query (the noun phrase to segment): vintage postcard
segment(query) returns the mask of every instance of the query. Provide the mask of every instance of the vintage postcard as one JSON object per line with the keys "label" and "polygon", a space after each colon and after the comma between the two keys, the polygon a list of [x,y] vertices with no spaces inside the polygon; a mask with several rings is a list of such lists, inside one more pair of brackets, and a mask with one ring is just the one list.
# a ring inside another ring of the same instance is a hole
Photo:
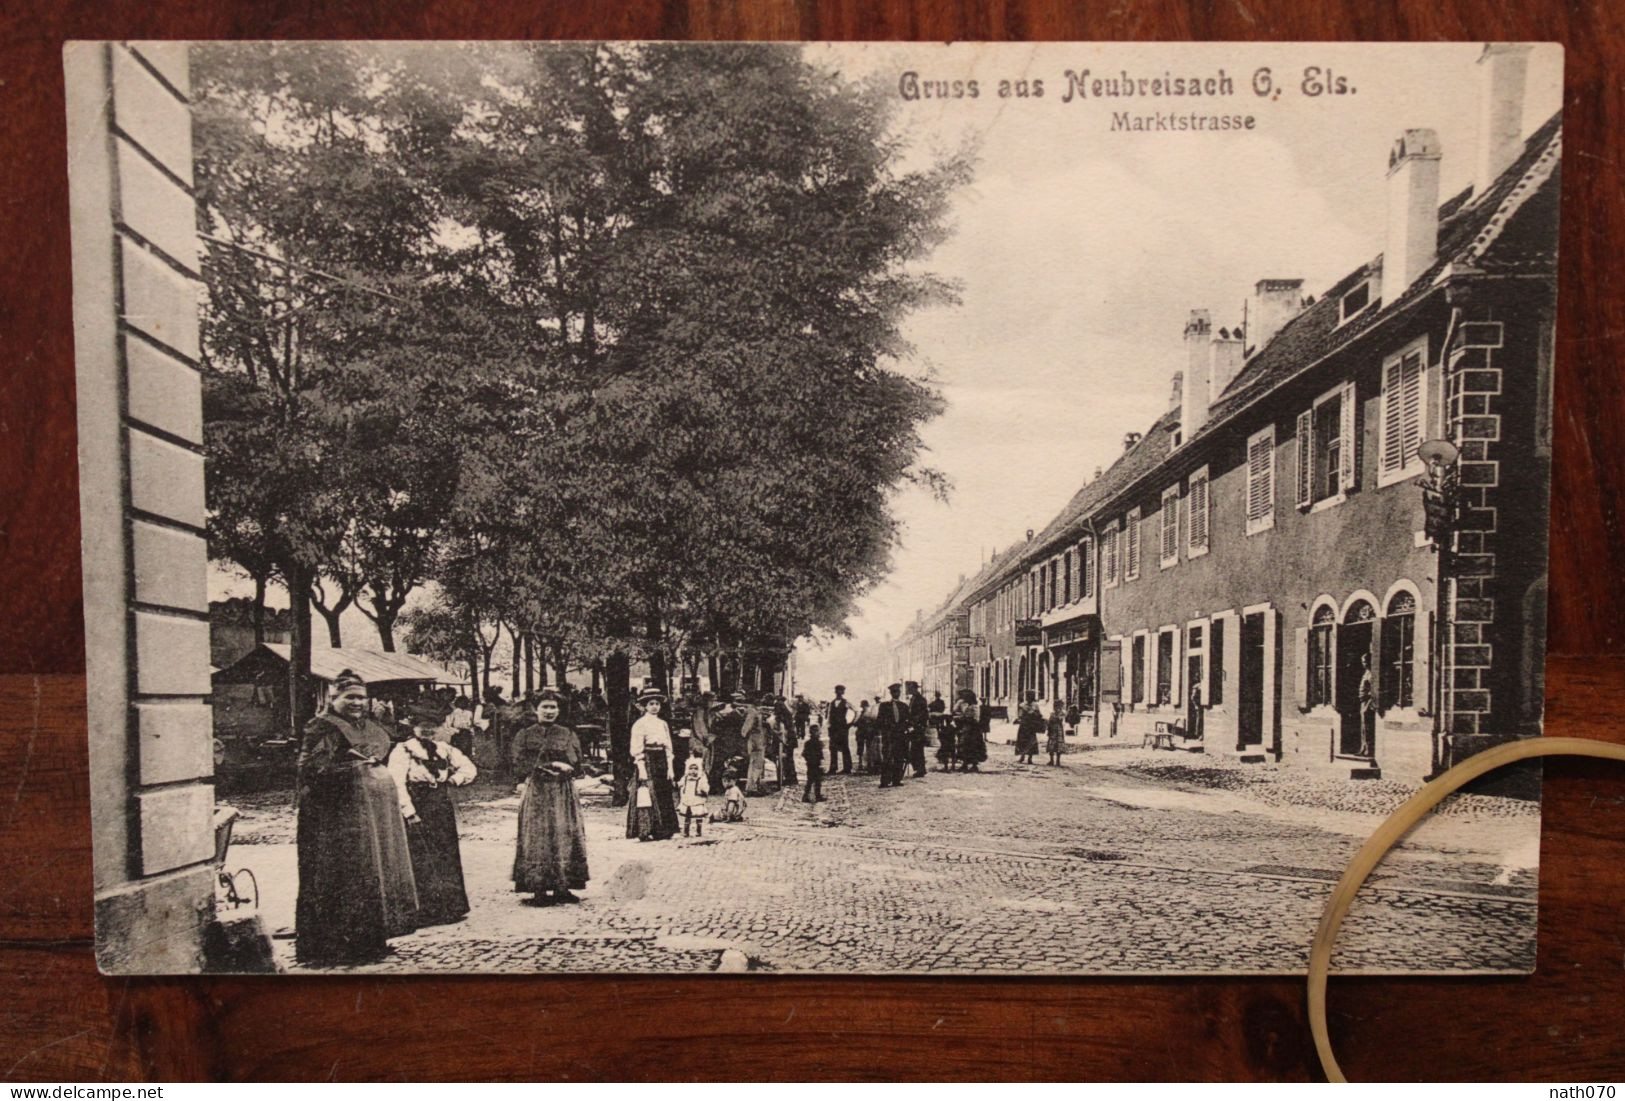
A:
{"label": "vintage postcard", "polygon": [[[1331,886],[1364,837],[1427,779],[1484,748],[1542,731],[1562,51],[1542,44],[833,44],[108,42],[66,48],[98,957],[105,972],[766,972],[1084,975],[1300,972]],[[1532,769],[1494,775],[1449,802],[1387,861],[1356,904],[1333,963],[1344,973],[1522,973],[1535,965],[1541,779]]]}

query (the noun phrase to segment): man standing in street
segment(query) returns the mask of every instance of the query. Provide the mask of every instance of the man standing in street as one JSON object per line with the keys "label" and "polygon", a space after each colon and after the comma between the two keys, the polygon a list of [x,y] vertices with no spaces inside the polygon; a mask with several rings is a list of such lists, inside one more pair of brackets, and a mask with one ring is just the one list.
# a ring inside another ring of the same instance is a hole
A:
{"label": "man standing in street", "polygon": [[881,702],[875,719],[879,743],[881,788],[901,786],[901,779],[908,760],[909,723],[908,704],[901,699],[902,684],[894,683],[888,687],[890,698]]}
{"label": "man standing in street", "polygon": [[811,706],[802,694],[798,693],[795,698],[793,713],[796,733],[799,738],[805,738],[811,715]]}
{"label": "man standing in street", "polygon": [[930,716],[929,705],[916,682],[908,682],[909,740],[909,759],[915,778],[924,778],[927,772],[925,753]]}
{"label": "man standing in street", "polygon": [[835,699],[829,702],[827,720],[829,739],[829,774],[834,775],[838,772],[850,774],[852,770],[852,760],[849,740],[850,704],[844,697],[845,685],[835,685]]}

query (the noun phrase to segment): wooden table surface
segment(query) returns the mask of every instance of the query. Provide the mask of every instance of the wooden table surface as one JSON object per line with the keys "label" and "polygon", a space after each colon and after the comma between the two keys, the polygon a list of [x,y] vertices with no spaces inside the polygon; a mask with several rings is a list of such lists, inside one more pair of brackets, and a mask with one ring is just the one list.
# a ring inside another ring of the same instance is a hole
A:
{"label": "wooden table surface", "polygon": [[[0,1075],[17,1080],[399,1078],[1132,1078],[1269,1079],[1318,1077],[1300,980],[1099,980],[774,978],[104,979],[94,970],[80,593],[61,43],[68,38],[321,37],[994,39],[1559,40],[1568,46],[1550,611],[1549,733],[1625,740],[1625,534],[1617,506],[1625,483],[1625,211],[1619,174],[1625,101],[1625,3],[1332,0],[1032,0],[728,3],[479,3],[474,0],[400,0],[376,4],[315,0],[105,0],[97,5],[23,0],[7,7],[0,44],[0,336],[8,361],[0,379],[0,750],[6,763],[0,846]],[[1625,774],[1603,763],[1552,762],[1546,775],[1538,973],[1527,980],[1334,980],[1332,1032],[1352,1078],[1625,1079]]]}

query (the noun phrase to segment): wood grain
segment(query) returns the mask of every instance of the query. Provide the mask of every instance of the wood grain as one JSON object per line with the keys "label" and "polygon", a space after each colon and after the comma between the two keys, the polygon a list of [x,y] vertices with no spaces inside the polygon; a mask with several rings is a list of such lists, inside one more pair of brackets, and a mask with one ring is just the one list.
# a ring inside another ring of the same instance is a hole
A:
{"label": "wood grain", "polygon": [[[0,331],[8,356],[0,387],[0,670],[0,739],[11,797],[0,813],[0,971],[12,996],[0,1021],[0,1075],[15,1079],[506,1078],[1300,1078],[1317,1076],[1298,980],[1092,981],[612,978],[485,979],[107,980],[96,974],[90,952],[90,890],[65,154],[60,52],[66,38],[315,37],[1010,39],[1556,39],[1568,46],[1550,611],[1554,654],[1625,652],[1625,537],[1619,513],[1625,436],[1625,213],[1619,169],[1625,102],[1625,5],[1531,0],[1526,3],[1206,0],[962,2],[488,4],[465,0],[350,2],[111,0],[93,6],[26,0],[7,8],[0,87]],[[1621,1006],[1625,1004],[1625,777],[1601,763],[1548,766],[1538,974],[1529,980],[1333,980],[1332,1029],[1345,1070],[1359,1078],[1625,1078]],[[1549,673],[1551,733],[1625,739],[1613,720],[1625,707],[1625,659],[1557,657]],[[426,1042],[379,1045],[385,1032]]]}

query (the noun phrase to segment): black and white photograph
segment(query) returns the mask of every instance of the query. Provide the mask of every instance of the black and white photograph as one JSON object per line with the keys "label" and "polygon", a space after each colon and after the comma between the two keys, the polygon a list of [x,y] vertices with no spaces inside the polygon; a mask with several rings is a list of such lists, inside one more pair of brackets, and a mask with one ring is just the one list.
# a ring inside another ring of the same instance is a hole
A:
{"label": "black and white photograph", "polygon": [[[765,973],[1085,976],[1304,973],[1320,913],[1351,856],[1391,812],[1454,764],[1543,729],[1563,54],[1558,45],[1515,43],[901,43],[73,42],[65,49],[97,956],[104,973]],[[1528,974],[1535,966],[1542,776],[1529,764],[1477,780],[1406,837],[1356,900],[1332,959],[1340,974]]]}

